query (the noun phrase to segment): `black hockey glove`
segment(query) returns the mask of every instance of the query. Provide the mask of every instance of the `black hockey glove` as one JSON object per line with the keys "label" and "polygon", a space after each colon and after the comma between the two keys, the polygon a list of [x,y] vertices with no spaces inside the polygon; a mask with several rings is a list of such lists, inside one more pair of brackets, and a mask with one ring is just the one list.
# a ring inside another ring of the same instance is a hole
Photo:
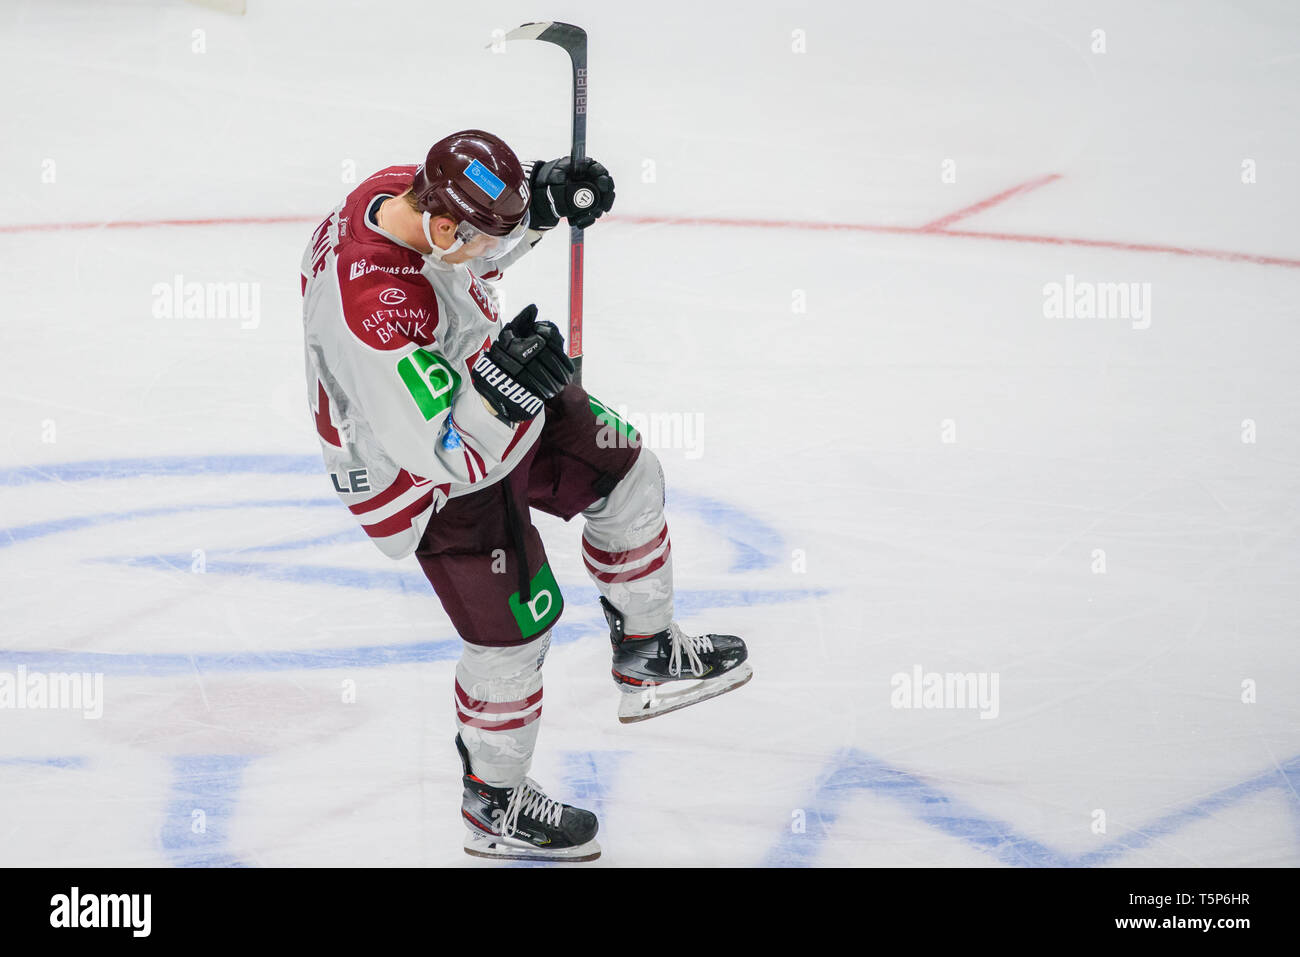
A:
{"label": "black hockey glove", "polygon": [[470,370],[473,385],[500,418],[516,423],[531,420],[542,410],[544,400],[554,398],[573,378],[576,369],[565,351],[563,338],[558,329],[548,321],[536,322],[537,306],[530,304],[505,327],[489,350],[481,355]]}
{"label": "black hockey glove", "polygon": [[611,209],[615,198],[614,184],[611,173],[601,164],[586,156],[573,164],[570,157],[566,156],[549,162],[536,161],[532,165],[530,180],[532,195],[529,212],[531,229],[547,230],[557,225],[560,218],[566,218],[572,226],[584,229],[590,226],[604,213]]}

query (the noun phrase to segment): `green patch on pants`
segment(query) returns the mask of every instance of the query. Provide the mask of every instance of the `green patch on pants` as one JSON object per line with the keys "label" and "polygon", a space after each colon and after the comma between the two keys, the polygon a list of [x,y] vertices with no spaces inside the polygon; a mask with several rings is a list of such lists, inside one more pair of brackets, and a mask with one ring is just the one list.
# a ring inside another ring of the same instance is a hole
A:
{"label": "green patch on pants", "polygon": [[532,638],[549,628],[558,618],[564,606],[560,590],[548,563],[544,563],[530,584],[531,599],[522,602],[520,592],[515,592],[509,599],[509,606],[524,638]]}
{"label": "green patch on pants", "polygon": [[621,437],[621,441],[603,441],[603,436],[598,437],[598,444],[602,447],[627,447],[640,444],[640,436],[632,426],[594,397],[589,395],[588,398],[591,409],[602,429],[610,431]]}

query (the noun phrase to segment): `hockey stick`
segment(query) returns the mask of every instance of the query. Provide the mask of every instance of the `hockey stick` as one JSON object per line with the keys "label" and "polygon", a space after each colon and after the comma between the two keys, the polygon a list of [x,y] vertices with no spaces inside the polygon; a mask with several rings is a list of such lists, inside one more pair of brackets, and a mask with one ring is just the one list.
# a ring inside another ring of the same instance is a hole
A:
{"label": "hockey stick", "polygon": [[[568,52],[572,66],[572,136],[571,159],[574,164],[585,156],[587,92],[587,35],[583,29],[574,25],[560,22],[525,23],[505,34],[504,39],[534,39],[556,44]],[[568,353],[575,365],[575,382],[581,384],[582,359],[583,273],[584,231],[570,225],[570,268]]]}

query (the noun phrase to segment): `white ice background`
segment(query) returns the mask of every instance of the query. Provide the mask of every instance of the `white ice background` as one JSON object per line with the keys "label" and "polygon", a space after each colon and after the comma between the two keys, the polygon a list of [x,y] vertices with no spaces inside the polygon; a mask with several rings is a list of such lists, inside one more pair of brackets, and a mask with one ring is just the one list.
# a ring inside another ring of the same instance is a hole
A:
{"label": "white ice background", "polygon": [[[568,63],[559,49],[532,42],[489,51],[493,31],[544,17],[581,23],[591,34],[589,151],[617,176],[617,208],[587,235],[585,386],[608,404],[700,424],[694,448],[662,446],[683,626],[744,635],[758,676],[737,693],[639,725],[619,725],[604,626],[577,553],[578,527],[538,518],[568,606],[546,667],[545,713],[533,775],[555,795],[599,811],[604,865],[1294,865],[1300,862],[1300,544],[1300,125],[1300,10],[1290,3],[847,3],[468,4],[251,1],[243,17],[167,2],[9,2],[0,7],[0,336],[0,671],[103,673],[103,712],[0,709],[0,865],[464,865],[450,685],[458,640],[414,561],[388,561],[358,531],[321,470],[302,374],[298,259],[315,223],[361,178],[464,126],[490,128],[531,158],[567,152]],[[914,669],[998,676],[999,712],[893,707],[891,678]],[[1150,284],[1147,318],[1049,318],[1043,288],[1074,281]],[[155,286],[177,280],[256,288],[258,317],[157,318]],[[565,316],[567,244],[553,235],[505,278],[507,302]],[[920,228],[1052,173],[1058,177],[928,231]]]}

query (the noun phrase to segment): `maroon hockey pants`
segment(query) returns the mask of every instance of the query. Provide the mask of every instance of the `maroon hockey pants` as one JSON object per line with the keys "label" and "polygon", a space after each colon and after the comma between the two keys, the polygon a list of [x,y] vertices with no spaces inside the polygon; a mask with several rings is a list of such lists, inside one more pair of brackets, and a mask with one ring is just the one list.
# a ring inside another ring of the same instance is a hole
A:
{"label": "maroon hockey pants", "polygon": [[544,545],[530,518],[530,507],[569,520],[609,494],[636,462],[640,445],[602,447],[597,439],[601,429],[583,388],[572,384],[546,406],[546,418],[541,435],[525,457],[506,478],[475,492],[451,499],[431,519],[415,555],[462,639],[483,646],[512,646],[533,640],[556,623],[563,609],[563,599],[547,561]]}

